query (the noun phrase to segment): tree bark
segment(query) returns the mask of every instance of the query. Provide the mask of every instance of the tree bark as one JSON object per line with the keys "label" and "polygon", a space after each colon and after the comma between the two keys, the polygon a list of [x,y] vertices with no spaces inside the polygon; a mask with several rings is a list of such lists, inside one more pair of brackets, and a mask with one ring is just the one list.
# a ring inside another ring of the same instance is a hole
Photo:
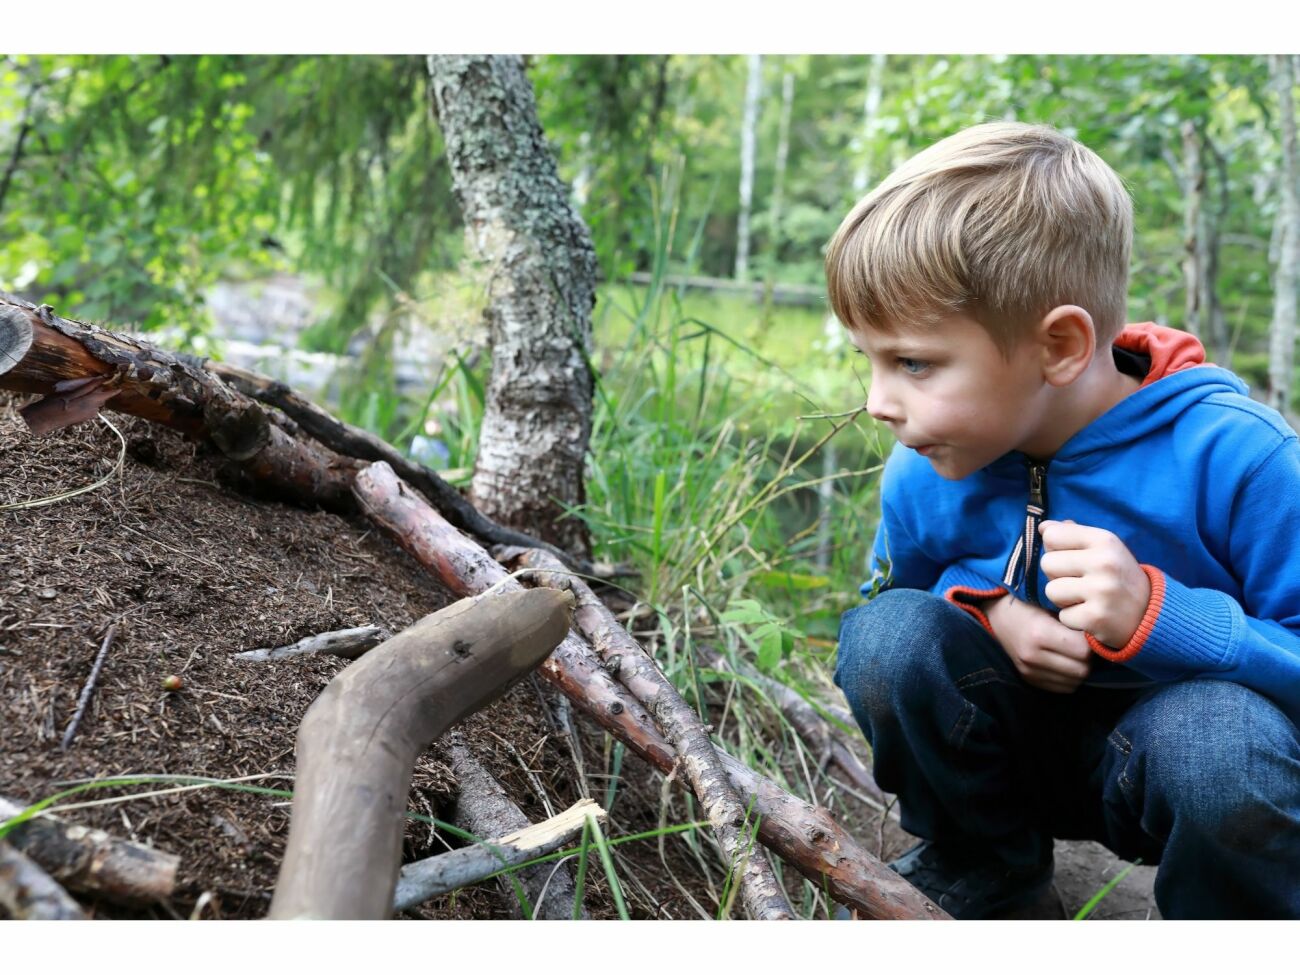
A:
{"label": "tree bark", "polygon": [[746,848],[743,830],[752,820],[730,782],[700,717],[690,708],[644,650],[585,585],[549,554],[530,550],[519,557],[518,565],[540,570],[533,577],[539,585],[570,588],[577,600],[575,621],[613,677],[619,680],[654,717],[665,738],[673,745],[685,774],[704,810],[724,852],[729,871],[735,873],[740,883],[743,903],[753,919],[790,919],[793,913],[768,861],[760,853]]}
{"label": "tree bark", "polygon": [[1297,139],[1293,89],[1295,81],[1290,56],[1273,54],[1270,60],[1278,101],[1283,162],[1279,176],[1282,188],[1282,206],[1278,218],[1282,225],[1280,253],[1276,272],[1274,313],[1270,333],[1270,348],[1268,404],[1289,417],[1296,331],[1297,305],[1297,279],[1300,274],[1300,152],[1297,146]]}
{"label": "tree bark", "polygon": [[337,675],[308,710],[300,728],[290,835],[271,907],[272,918],[379,919],[390,916],[400,865],[403,818],[414,762],[419,752],[457,721],[490,703],[547,656],[567,631],[572,595],[552,590],[535,590],[490,600],[464,599],[424,618]]}
{"label": "tree bark", "polygon": [[748,281],[751,238],[750,223],[753,193],[757,126],[762,85],[762,55],[750,55],[748,61],[749,68],[745,99],[741,138],[741,171],[739,192],[740,199],[737,229],[737,247],[734,276],[739,281]]}
{"label": "tree bark", "polygon": [[[759,822],[759,839],[819,887],[824,884],[835,899],[877,919],[947,919],[946,913],[859,845],[825,810],[790,795],[726,753],[719,753],[727,775],[747,807],[752,796]],[[511,591],[521,587],[488,554],[448,524],[412,491],[404,487],[385,464],[375,464],[359,474],[356,484],[357,497],[370,519],[389,531],[397,542],[455,593],[482,592],[489,588]],[[647,710],[605,671],[586,642],[572,632],[543,664],[540,673],[564,692],[581,709],[643,759],[667,774],[675,767],[675,752],[656,727]]]}
{"label": "tree bark", "polygon": [[588,797],[543,823],[530,825],[506,835],[408,864],[402,867],[394,900],[394,911],[407,910],[434,897],[481,881],[508,866],[514,866],[561,849],[579,836],[588,817],[603,821],[606,816],[605,811]]}
{"label": "tree bark", "polygon": [[518,56],[429,56],[428,63],[432,91],[471,251],[490,266],[487,315],[492,349],[492,366],[471,491],[472,503],[489,518],[524,529],[585,559],[591,550],[588,532],[582,520],[565,516],[565,508],[585,504],[585,458],[591,433],[593,381],[588,364],[597,262],[590,234],[570,201],[538,122],[532,89]]}
{"label": "tree bark", "polygon": [[[480,838],[525,832],[532,824],[508,796],[498,782],[472,755],[463,740],[457,739],[451,745],[450,758],[460,791],[456,806],[454,824]],[[519,871],[515,875],[524,889],[534,920],[573,920],[576,895],[575,883],[567,865],[542,864]],[[501,886],[512,903],[516,916],[522,916],[522,908],[514,897],[513,883],[502,877]],[[578,919],[587,919],[587,912],[580,906]]]}
{"label": "tree bark", "polygon": [[0,904],[17,920],[85,920],[85,915],[79,905],[36,863],[5,841],[0,840]]}
{"label": "tree bark", "polygon": [[887,55],[883,53],[876,53],[872,58],[864,99],[863,122],[860,139],[857,148],[860,154],[858,166],[854,173],[853,188],[855,200],[864,195],[872,175],[873,150],[876,122],[883,93],[883,81]]}
{"label": "tree bark", "polygon": [[274,415],[208,374],[194,357],[173,355],[147,343],[85,323],[56,317],[47,306],[36,307],[18,298],[0,292],[0,307],[8,316],[23,315],[32,329],[32,345],[22,359],[0,378],[0,388],[42,394],[46,397],[19,410],[32,431],[39,436],[92,418],[104,407],[166,425],[191,437],[207,437],[249,481],[295,502],[342,511],[355,510],[349,486],[359,463],[297,438],[294,423]]}
{"label": "tree bark", "polygon": [[[4,839],[34,861],[66,887],[127,905],[155,903],[170,897],[174,890],[179,861],[177,856],[146,846],[118,839],[102,831],[67,823],[49,815],[37,815],[15,827]],[[10,819],[22,812],[25,806],[13,797],[0,797],[0,821]]]}
{"label": "tree bark", "polygon": [[762,319],[764,330],[769,326],[777,265],[782,238],[782,223],[784,203],[784,188],[788,157],[790,123],[791,119],[795,80],[793,72],[788,69],[783,73],[782,86],[782,102],[778,128],[778,140],[775,164],[773,192],[769,212],[769,231],[767,247],[768,253],[765,265]]}

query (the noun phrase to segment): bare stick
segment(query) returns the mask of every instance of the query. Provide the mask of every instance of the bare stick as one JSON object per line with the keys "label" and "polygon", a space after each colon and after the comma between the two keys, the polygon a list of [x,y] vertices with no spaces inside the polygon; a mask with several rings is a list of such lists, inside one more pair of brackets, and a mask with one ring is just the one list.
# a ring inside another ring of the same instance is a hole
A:
{"label": "bare stick", "polygon": [[414,762],[420,751],[457,721],[490,703],[547,656],[567,630],[571,594],[539,588],[488,600],[465,598],[413,625],[336,675],[304,716],[297,741],[298,761],[290,833],[270,913],[272,918],[379,919],[390,916],[400,863],[403,820]]}
{"label": "bare stick", "polygon": [[539,584],[559,588],[568,586],[577,598],[575,620],[613,676],[622,682],[656,719],[661,731],[677,751],[687,778],[705,810],[732,870],[736,871],[746,909],[754,919],[790,919],[793,913],[766,857],[744,848],[743,830],[747,813],[727,776],[701,719],[685,702],[641,646],[624,629],[581,579],[575,577],[549,553],[531,549],[520,556],[518,564],[541,570],[534,575]]}
{"label": "bare stick", "polygon": [[[492,775],[473,756],[461,736],[457,735],[449,748],[452,768],[460,788],[455,817],[455,824],[478,837],[520,832],[532,825]],[[566,866],[544,864],[520,871],[518,876],[532,909],[533,917],[546,920],[568,920],[573,918],[576,895],[575,883]],[[503,877],[502,884],[509,893],[513,893],[513,885]],[[578,916],[586,920],[587,914],[584,908]]]}
{"label": "bare stick", "polygon": [[[883,805],[887,800],[867,768],[855,755],[842,732],[823,719],[812,706],[796,691],[776,679],[768,677],[740,660],[738,672],[768,695],[803,740],[817,755],[819,766],[824,769],[829,762],[835,764],[854,787],[872,797],[874,801]],[[733,671],[732,665],[720,654],[709,650],[707,660],[714,670]]]}
{"label": "bare stick", "polygon": [[[751,795],[759,818],[759,839],[819,887],[825,884],[836,901],[856,907],[866,916],[879,919],[948,919],[948,915],[857,843],[826,810],[791,795],[725,753],[720,755],[727,773],[747,806]],[[355,492],[368,518],[387,530],[418,561],[456,593],[479,593],[490,589],[505,591],[520,587],[482,548],[451,526],[415,492],[401,483],[386,464],[376,463],[357,475]],[[675,750],[660,734],[647,710],[605,671],[587,642],[572,631],[541,667],[539,674],[562,690],[570,700],[643,759],[667,774],[674,768]]]}
{"label": "bare stick", "polygon": [[262,648],[232,654],[233,659],[256,661],[277,660],[299,655],[321,653],[353,660],[374,647],[392,638],[392,634],[382,627],[366,626],[323,633],[303,638],[293,644],[276,648]]}
{"label": "bare stick", "polygon": [[65,890],[34,862],[7,842],[0,840],[0,904],[8,910],[13,918],[20,920],[85,920],[84,912]]}
{"label": "bare stick", "polygon": [[110,625],[94,662],[89,676],[82,690],[75,713],[63,737],[60,750],[67,751],[76,732],[80,721],[87,707],[94,689],[108,651],[116,635],[118,626],[116,623]]}
{"label": "bare stick", "polygon": [[[154,903],[172,896],[180,859],[176,855],[114,837],[103,831],[65,822],[45,813],[24,821],[8,833],[5,839],[48,872],[60,883],[72,890],[88,893],[127,905]],[[26,807],[20,800],[0,795],[0,822],[16,817]]]}
{"label": "bare stick", "polygon": [[402,866],[394,901],[394,911],[406,910],[439,895],[479,882],[503,869],[552,853],[579,837],[588,816],[604,823],[606,812],[591,799],[582,799],[568,809],[541,823],[531,825],[501,837]]}

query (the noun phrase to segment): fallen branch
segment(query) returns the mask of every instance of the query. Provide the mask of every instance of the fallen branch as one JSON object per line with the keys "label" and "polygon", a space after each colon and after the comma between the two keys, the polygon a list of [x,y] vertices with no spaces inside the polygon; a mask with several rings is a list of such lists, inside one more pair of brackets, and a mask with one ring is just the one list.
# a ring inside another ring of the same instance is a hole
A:
{"label": "fallen branch", "polygon": [[491,702],[546,657],[567,630],[571,594],[539,589],[491,600],[463,599],[417,622],[336,675],[305,714],[297,740],[298,763],[289,837],[270,912],[271,918],[378,919],[390,916],[400,865],[403,818],[416,755],[451,725]]}
{"label": "fallen branch", "polygon": [[[779,709],[800,737],[816,755],[819,768],[825,769],[828,764],[835,764],[848,780],[849,784],[869,796],[883,808],[889,800],[876,784],[869,770],[857,757],[841,731],[827,722],[798,692],[779,681],[765,675],[741,661],[738,672],[764,692]],[[717,651],[708,651],[706,659],[709,666],[722,672],[736,672],[730,663]]]}
{"label": "fallen branch", "polygon": [[256,661],[277,660],[300,655],[320,653],[353,660],[382,643],[392,638],[392,634],[382,627],[366,626],[323,633],[303,638],[293,644],[276,648],[256,649],[232,654],[233,659]]}
{"label": "fallen branch", "polygon": [[[824,883],[835,899],[877,919],[947,919],[945,913],[856,842],[825,810],[792,796],[730,756],[719,753],[728,776],[746,805],[754,797],[754,811],[759,817],[759,839],[820,888]],[[505,592],[520,588],[486,552],[451,526],[410,489],[405,487],[385,464],[376,463],[358,474],[356,494],[365,513],[455,593],[480,593],[490,588]],[[675,752],[659,733],[646,709],[602,668],[589,645],[572,632],[538,670],[595,721],[649,763],[668,774],[674,766]]]}
{"label": "fallen branch", "polygon": [[[508,796],[497,781],[472,755],[459,735],[449,749],[452,767],[460,790],[456,805],[454,824],[475,836],[492,836],[504,833],[517,834],[530,828],[530,822]],[[569,920],[574,918],[574,908],[577,897],[574,880],[565,864],[543,864],[520,871],[514,876],[522,885],[534,918],[545,920]],[[508,878],[501,879],[507,894],[513,894],[513,885]],[[587,912],[579,904],[578,918],[587,919]],[[512,897],[518,917],[519,906]]]}
{"label": "fallen branch", "polygon": [[34,862],[7,842],[0,840],[0,903],[16,920],[85,920],[84,912],[65,890]]}
{"label": "fallen branch", "polygon": [[32,343],[22,358],[0,377],[0,388],[45,395],[19,411],[34,434],[43,435],[92,418],[104,407],[163,424],[190,436],[208,438],[251,483],[296,501],[339,511],[355,510],[350,491],[352,475],[361,464],[298,437],[292,421],[276,416],[203,370],[193,357],[170,354],[143,341],[54,315],[47,306],[37,307],[14,296],[0,293],[0,309],[10,321],[20,314],[31,329]]}
{"label": "fallen branch", "polygon": [[745,849],[743,832],[747,813],[729,780],[700,718],[686,703],[640,645],[625,630],[585,584],[548,553],[530,549],[521,554],[517,564],[539,570],[533,575],[538,585],[571,589],[577,600],[574,620],[611,673],[652,713],[664,735],[675,748],[687,778],[704,809],[731,867],[737,872],[746,909],[754,919],[790,919],[792,914],[786,897],[765,857]]}
{"label": "fallen branch", "polygon": [[[483,515],[432,470],[410,461],[374,435],[344,423],[279,382],[236,367],[160,349],[145,341],[54,315],[48,306],[39,306],[0,291],[0,388],[46,396],[19,411],[37,436],[94,418],[102,407],[157,422],[190,436],[208,438],[230,459],[250,486],[268,489],[291,500],[343,512],[352,511],[351,477],[367,461],[386,460],[463,529],[491,542],[542,548],[586,574],[607,577],[627,573],[586,562],[527,534],[500,525]],[[263,409],[259,400],[277,409]]]}
{"label": "fallen branch", "polygon": [[108,651],[113,642],[117,632],[117,624],[113,623],[109,627],[80,696],[77,707],[61,741],[61,751],[67,751],[76,732],[94,689]]}
{"label": "fallen branch", "polygon": [[[25,821],[8,833],[4,839],[34,861],[67,888],[128,905],[155,903],[170,897],[174,891],[179,857],[150,847],[116,838],[104,832],[65,822],[43,813]],[[0,797],[0,821],[12,819],[24,810],[24,803],[9,797]]]}
{"label": "fallen branch", "polygon": [[559,850],[575,840],[581,833],[588,816],[602,823],[606,816],[605,811],[591,799],[582,799],[568,809],[541,823],[533,824],[504,836],[404,865],[401,869],[394,901],[394,911],[406,910],[439,895],[479,882],[507,867],[514,866]]}
{"label": "fallen branch", "polygon": [[526,546],[549,552],[583,574],[608,576],[612,574],[532,536],[497,523],[481,513],[453,487],[430,468],[407,459],[396,449],[373,434],[339,420],[284,383],[246,369],[224,363],[206,361],[205,368],[245,395],[280,410],[319,442],[338,454],[366,462],[384,461],[407,483],[421,492],[453,525],[490,543]]}

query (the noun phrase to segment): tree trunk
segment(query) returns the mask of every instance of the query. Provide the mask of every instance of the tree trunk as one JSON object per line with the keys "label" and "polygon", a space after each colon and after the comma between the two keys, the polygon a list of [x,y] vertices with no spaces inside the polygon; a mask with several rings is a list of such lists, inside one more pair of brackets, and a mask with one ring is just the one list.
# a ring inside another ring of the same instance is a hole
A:
{"label": "tree trunk", "polygon": [[1283,161],[1280,174],[1282,203],[1279,219],[1281,223],[1281,244],[1275,282],[1275,303],[1270,335],[1270,347],[1268,405],[1289,416],[1290,407],[1297,310],[1297,278],[1300,272],[1300,154],[1298,150],[1293,94],[1294,78],[1290,56],[1274,55],[1270,59],[1278,99]]}
{"label": "tree trunk", "polygon": [[735,278],[743,282],[748,279],[751,237],[750,224],[753,193],[756,135],[762,86],[762,55],[750,55],[749,60],[749,70],[745,101],[741,143],[740,205],[737,228],[737,248],[735,264]]}
{"label": "tree trunk", "polygon": [[492,366],[471,494],[474,505],[488,517],[528,531],[583,557],[589,553],[589,535],[580,519],[564,518],[565,508],[585,503],[585,457],[590,439],[593,383],[588,364],[597,261],[589,232],[572,205],[538,122],[533,93],[521,59],[513,56],[434,56],[428,58],[431,87],[471,251],[490,266],[487,314],[492,348]]}
{"label": "tree trunk", "polygon": [[779,122],[773,193],[769,213],[769,231],[765,266],[762,320],[764,331],[769,325],[778,256],[782,238],[781,224],[784,201],[784,187],[788,156],[790,124],[794,90],[794,73],[787,69],[783,74],[782,89],[782,104]]}
{"label": "tree trunk", "polygon": [[872,177],[873,145],[876,123],[882,98],[884,73],[887,55],[880,53],[873,55],[865,94],[862,132],[858,146],[860,162],[854,174],[853,187],[855,200],[864,195]]}
{"label": "tree trunk", "polygon": [[425,618],[337,674],[303,717],[297,744],[297,763],[290,833],[271,909],[272,918],[381,919],[390,916],[400,867],[403,820],[414,762],[419,753],[453,724],[490,703],[545,658],[567,631],[572,595],[554,590],[532,590],[488,600],[465,598]]}

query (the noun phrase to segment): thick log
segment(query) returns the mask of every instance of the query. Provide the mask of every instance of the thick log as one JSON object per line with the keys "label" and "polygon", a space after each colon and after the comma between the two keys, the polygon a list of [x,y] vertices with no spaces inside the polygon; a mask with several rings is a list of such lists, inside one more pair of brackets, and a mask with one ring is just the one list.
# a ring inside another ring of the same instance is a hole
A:
{"label": "thick log", "polygon": [[298,737],[298,763],[289,838],[269,916],[274,918],[379,919],[389,916],[399,871],[403,818],[414,763],[418,753],[454,723],[491,702],[548,655],[567,630],[572,595],[554,590],[534,590],[491,600],[464,599],[421,620],[337,675],[305,714]]}
{"label": "thick log", "polygon": [[194,357],[171,354],[140,340],[51,314],[47,306],[37,306],[0,292],[0,311],[12,322],[21,317],[32,330],[32,343],[24,356],[0,377],[0,388],[46,396],[19,411],[38,436],[92,418],[102,407],[157,422],[194,437],[206,437],[254,483],[301,503],[344,512],[355,509],[349,487],[360,462],[340,456],[315,443],[297,438],[291,421],[276,416],[206,372]]}
{"label": "thick log", "polygon": [[85,920],[85,914],[68,893],[32,860],[5,841],[0,840],[0,903],[16,920]]}
{"label": "thick log", "polygon": [[302,639],[290,645],[274,648],[262,648],[232,654],[234,659],[257,661],[277,660],[295,656],[319,653],[354,660],[366,652],[392,638],[392,634],[382,627],[365,626],[317,634]]}
{"label": "thick log", "polygon": [[407,864],[402,867],[394,899],[394,911],[406,910],[439,895],[479,882],[507,867],[514,866],[558,850],[572,842],[581,834],[585,822],[589,817],[603,823],[605,811],[591,799],[582,799],[566,810],[547,820],[494,839]]}
{"label": "thick log", "polygon": [[[456,805],[454,825],[476,836],[512,835],[528,829],[532,825],[488,770],[476,760],[463,740],[458,737],[452,743],[449,751],[452,767],[460,790]],[[569,920],[574,918],[574,907],[577,896],[574,880],[566,864],[544,864],[519,871],[516,875],[531,908],[532,918],[544,920]],[[512,883],[504,878],[501,883],[518,916],[522,916],[521,907],[514,896]],[[588,919],[587,911],[579,906],[578,919]]]}
{"label": "thick log", "polygon": [[571,589],[577,600],[575,621],[611,674],[623,684],[654,717],[665,738],[674,746],[684,772],[703,808],[733,870],[737,871],[745,908],[754,919],[790,919],[792,914],[786,897],[764,855],[745,850],[746,812],[720,761],[708,733],[698,715],[689,707],[642,647],[627,632],[585,584],[548,553],[532,550],[522,553],[517,564],[540,570],[535,577],[538,585]]}
{"label": "thick log", "polygon": [[27,315],[19,309],[0,307],[0,374],[7,372],[24,358],[32,343],[32,327]]}
{"label": "thick log", "polygon": [[[62,821],[52,816],[42,814],[25,821],[6,835],[5,840],[36,862],[60,883],[70,889],[128,905],[155,903],[170,897],[174,891],[179,857],[150,847],[116,838],[107,833]],[[14,798],[0,796],[0,821],[8,820],[22,812],[25,806]]]}
{"label": "thick log", "polygon": [[[745,804],[753,797],[761,841],[821,888],[823,883],[837,901],[858,909],[864,916],[877,919],[945,919],[949,916],[858,844],[825,810],[794,797],[723,752],[722,763]],[[412,490],[404,486],[382,462],[368,467],[357,476],[356,491],[364,512],[454,592],[508,591],[519,586],[486,552],[447,523]],[[646,709],[601,667],[588,643],[572,632],[538,671],[584,711],[639,756],[666,774],[674,768],[675,752],[659,732]]]}

